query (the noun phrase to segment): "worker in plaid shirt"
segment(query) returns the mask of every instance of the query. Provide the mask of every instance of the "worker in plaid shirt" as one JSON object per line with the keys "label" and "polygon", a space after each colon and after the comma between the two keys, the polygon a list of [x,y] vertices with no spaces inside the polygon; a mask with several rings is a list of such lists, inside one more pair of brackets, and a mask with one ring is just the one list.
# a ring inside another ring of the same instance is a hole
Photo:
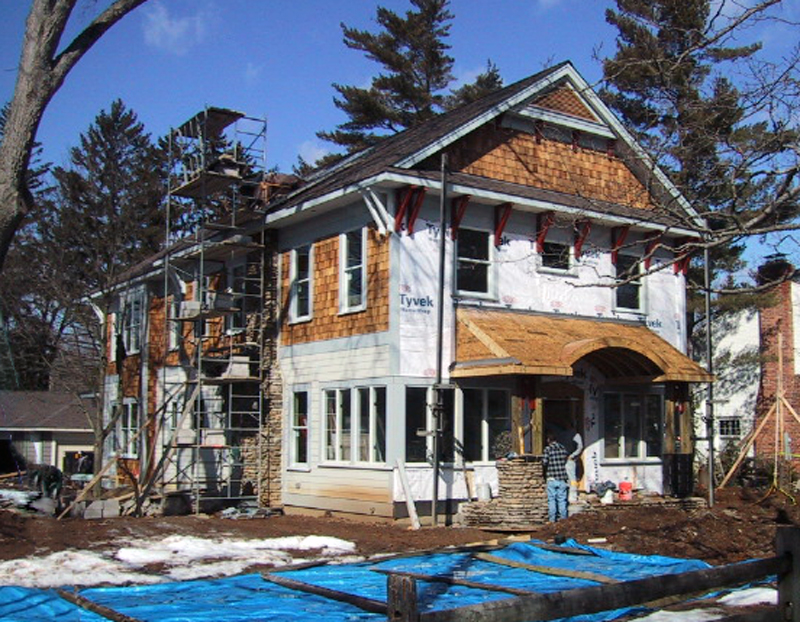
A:
{"label": "worker in plaid shirt", "polygon": [[566,467],[569,454],[563,445],[557,441],[555,436],[552,432],[548,432],[546,437],[547,445],[544,451],[543,465],[546,477],[546,486],[548,502],[548,518],[551,523],[568,517],[568,506],[567,502],[569,487],[569,480]]}

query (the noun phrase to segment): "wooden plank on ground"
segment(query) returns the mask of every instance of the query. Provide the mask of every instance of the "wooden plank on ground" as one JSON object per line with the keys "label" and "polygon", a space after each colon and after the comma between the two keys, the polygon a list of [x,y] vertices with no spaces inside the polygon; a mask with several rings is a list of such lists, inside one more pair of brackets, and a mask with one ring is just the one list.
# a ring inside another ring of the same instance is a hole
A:
{"label": "wooden plank on ground", "polygon": [[436,583],[442,583],[450,585],[455,585],[495,592],[499,592],[517,595],[530,595],[534,593],[533,591],[466,580],[444,575],[432,575],[410,572],[374,568],[370,571],[391,576],[395,575],[407,577],[417,580]]}
{"label": "wooden plank on ground", "polygon": [[560,553],[579,556],[590,556],[597,557],[596,553],[582,549],[577,549],[577,548],[553,545],[542,543],[531,543],[531,545],[544,550]]}
{"label": "wooden plank on ground", "polygon": [[527,570],[549,575],[594,581],[599,583],[610,584],[619,583],[619,581],[610,577],[596,573],[572,570],[529,564],[506,559],[498,556],[478,552],[473,556],[484,561]]}
{"label": "wooden plank on ground", "polygon": [[112,609],[94,602],[76,593],[72,593],[62,589],[56,589],[57,594],[62,598],[82,608],[102,616],[114,622],[141,622],[139,619],[123,614]]}
{"label": "wooden plank on ground", "polygon": [[266,580],[290,589],[318,595],[334,600],[350,604],[355,606],[361,609],[372,613],[387,614],[388,609],[387,603],[324,587],[306,583],[269,573],[262,573],[262,577]]}
{"label": "wooden plank on ground", "polygon": [[404,462],[399,458],[397,461],[398,472],[404,492],[408,512],[412,522],[412,528],[417,531],[421,526],[418,516],[415,503],[413,499],[410,485],[407,478]]}

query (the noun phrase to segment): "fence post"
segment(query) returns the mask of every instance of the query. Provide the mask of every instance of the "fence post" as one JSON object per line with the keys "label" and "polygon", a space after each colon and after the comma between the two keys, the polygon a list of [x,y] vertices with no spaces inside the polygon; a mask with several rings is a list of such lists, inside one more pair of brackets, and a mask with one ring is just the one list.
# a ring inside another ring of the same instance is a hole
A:
{"label": "fence post", "polygon": [[416,582],[412,577],[393,575],[389,575],[387,579],[387,601],[388,613],[387,619],[391,622],[418,622],[419,618],[417,602],[417,589]]}
{"label": "fence post", "polygon": [[776,551],[779,556],[786,555],[791,556],[791,570],[785,573],[780,574],[778,578],[779,614],[779,619],[792,622],[800,622],[800,528],[792,526],[779,526],[776,532]]}

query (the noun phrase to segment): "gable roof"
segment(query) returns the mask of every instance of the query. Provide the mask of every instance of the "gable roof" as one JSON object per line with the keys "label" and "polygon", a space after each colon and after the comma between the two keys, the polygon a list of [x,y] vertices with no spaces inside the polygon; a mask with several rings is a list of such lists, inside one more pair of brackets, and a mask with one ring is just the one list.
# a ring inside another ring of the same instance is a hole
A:
{"label": "gable roof", "polygon": [[72,393],[43,391],[0,391],[0,430],[12,430],[10,429],[45,431],[80,431],[91,432],[92,428],[84,410],[91,412],[96,408],[96,398],[78,397]]}
{"label": "gable roof", "polygon": [[[476,101],[440,115],[424,123],[388,137],[372,147],[350,156],[310,177],[306,184],[268,205],[266,218],[268,223],[280,219],[285,208],[295,212],[305,204],[315,203],[345,189],[351,191],[391,169],[412,172],[412,168],[474,130],[508,112],[524,106],[541,109],[546,114],[566,117],[578,127],[583,124],[605,135],[619,139],[628,155],[627,163],[646,185],[680,206],[686,212],[686,219],[663,216],[654,218],[651,211],[643,220],[679,225],[697,217],[690,205],[610,110],[606,107],[569,62],[565,61],[492,93]],[[626,217],[631,215],[631,207],[609,203],[601,213],[622,212]],[[570,102],[564,92],[563,85],[568,85],[572,91]],[[638,211],[639,220],[645,215]]]}

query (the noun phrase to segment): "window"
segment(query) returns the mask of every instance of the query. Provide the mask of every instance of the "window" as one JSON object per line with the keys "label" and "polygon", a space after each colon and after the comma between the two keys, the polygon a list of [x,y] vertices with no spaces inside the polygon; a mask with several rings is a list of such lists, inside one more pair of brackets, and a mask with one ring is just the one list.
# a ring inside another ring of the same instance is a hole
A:
{"label": "window", "polygon": [[502,390],[478,389],[463,389],[463,457],[466,462],[491,461],[503,457],[507,450],[507,442],[511,427],[507,392]]}
{"label": "window", "polygon": [[168,346],[169,350],[177,350],[180,344],[182,335],[182,323],[176,319],[180,316],[180,303],[173,298],[169,301],[170,317],[168,331]]}
{"label": "window", "polygon": [[606,459],[643,459],[660,457],[662,450],[662,422],[663,398],[657,394],[609,393],[604,396],[604,455]]}
{"label": "window", "polygon": [[457,246],[456,287],[458,292],[467,293],[490,294],[491,238],[491,233],[461,228],[458,234]]}
{"label": "window", "polygon": [[324,394],[326,429],[326,437],[325,456],[327,460],[336,461],[349,461],[351,457],[351,434],[352,430],[351,401],[351,390],[327,390]]}
{"label": "window", "polygon": [[552,242],[544,241],[541,256],[541,267],[552,270],[567,271],[571,269],[571,249],[570,245],[556,242]]}
{"label": "window", "polygon": [[363,310],[366,306],[366,227],[340,235],[340,312],[350,312]]}
{"label": "window", "polygon": [[728,437],[741,438],[741,420],[738,418],[721,418],[719,421],[719,435],[722,437]]}
{"label": "window", "polygon": [[357,440],[356,444],[357,450],[356,461],[360,462],[379,463],[385,462],[386,446],[386,387],[362,387],[357,390],[357,405],[358,413]]}
{"label": "window", "polygon": [[144,289],[128,294],[122,301],[120,331],[125,349],[126,354],[139,352],[141,349],[145,307],[145,294]]}
{"label": "window", "polygon": [[291,463],[295,465],[308,465],[309,432],[308,424],[309,406],[309,395],[307,391],[296,391],[293,396],[292,417]]}
{"label": "window", "polygon": [[301,321],[310,319],[312,312],[312,286],[311,277],[312,255],[311,245],[292,250],[291,272],[292,296],[290,311],[292,321]]}
{"label": "window", "polygon": [[426,436],[418,436],[418,431],[427,431],[427,387],[406,387],[405,447],[405,462],[423,462],[427,461],[426,446]]}
{"label": "window", "polygon": [[[635,256],[618,254],[617,258],[616,267],[616,279],[619,284],[615,289],[615,304],[616,308],[629,310],[641,311],[643,307],[642,294],[642,284],[640,278],[636,275],[640,275],[640,262]],[[635,275],[636,278],[627,282],[623,282]]]}
{"label": "window", "polygon": [[116,446],[122,456],[134,458],[138,457],[138,439],[134,438],[137,434],[139,430],[139,412],[138,403],[133,400],[125,400],[122,405],[117,404],[115,407],[115,414],[117,409],[122,408],[117,424],[117,439]]}

